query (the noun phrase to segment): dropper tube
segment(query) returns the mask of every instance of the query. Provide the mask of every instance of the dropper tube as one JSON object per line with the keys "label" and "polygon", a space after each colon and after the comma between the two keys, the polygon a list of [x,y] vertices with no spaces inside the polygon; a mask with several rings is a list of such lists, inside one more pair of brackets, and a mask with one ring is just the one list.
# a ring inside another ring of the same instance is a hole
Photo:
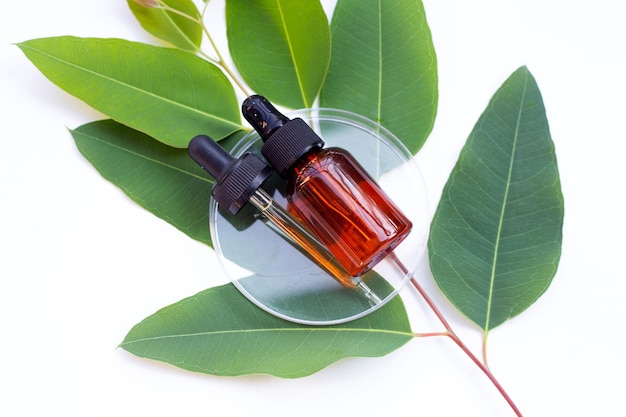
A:
{"label": "dropper tube", "polygon": [[212,193],[217,202],[231,214],[237,214],[246,202],[250,202],[268,222],[263,222],[269,227],[292,244],[346,288],[353,289],[363,295],[373,304],[380,304],[382,300],[358,277],[352,277],[338,262],[332,253],[299,222],[281,206],[272,199],[270,195],[261,188],[261,184],[268,178],[272,171],[270,167],[254,155],[248,153],[237,159],[233,157],[208,136],[200,135],[193,138],[189,145],[189,153],[192,159],[217,180]]}
{"label": "dropper tube", "polygon": [[375,304],[382,302],[378,296],[365,284],[361,278],[350,276],[325,246],[307,230],[287,211],[273,200],[263,189],[259,188],[254,192],[249,201],[254,207],[258,209],[261,215],[271,223],[265,223],[276,232],[287,240],[296,244],[299,249],[312,260],[345,287],[357,290]]}

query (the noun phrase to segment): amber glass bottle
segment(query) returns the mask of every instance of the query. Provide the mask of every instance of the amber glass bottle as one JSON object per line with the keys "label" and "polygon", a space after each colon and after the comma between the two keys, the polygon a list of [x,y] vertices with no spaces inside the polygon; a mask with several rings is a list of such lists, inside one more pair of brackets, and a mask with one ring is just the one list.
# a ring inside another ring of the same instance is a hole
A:
{"label": "amber glass bottle", "polygon": [[242,108],[244,116],[259,133],[263,141],[262,154],[280,175],[287,179],[287,209],[304,222],[320,241],[324,243],[351,276],[361,276],[389,254],[410,233],[411,223],[370,176],[346,150],[339,148],[324,148],[324,142],[301,118],[290,120],[275,109],[263,96],[250,96],[244,102]]}

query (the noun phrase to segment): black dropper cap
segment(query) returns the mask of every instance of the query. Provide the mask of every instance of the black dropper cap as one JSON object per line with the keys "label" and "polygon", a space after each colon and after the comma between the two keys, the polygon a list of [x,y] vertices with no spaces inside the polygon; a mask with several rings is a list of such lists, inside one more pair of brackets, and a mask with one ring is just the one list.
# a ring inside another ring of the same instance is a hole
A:
{"label": "black dropper cap", "polygon": [[261,137],[264,143],[261,150],[263,155],[277,172],[282,176],[286,175],[288,170],[303,156],[314,148],[320,148],[324,147],[324,142],[301,118],[290,119],[279,112],[265,97],[258,95],[253,95],[244,100],[242,107],[242,112],[247,121],[254,127]]}
{"label": "black dropper cap", "polygon": [[216,183],[211,193],[219,205],[233,215],[237,214],[254,193],[271,174],[272,169],[255,155],[248,153],[237,159],[232,156],[211,138],[205,135],[200,135],[193,138],[189,144],[188,151],[192,159],[216,179]]}

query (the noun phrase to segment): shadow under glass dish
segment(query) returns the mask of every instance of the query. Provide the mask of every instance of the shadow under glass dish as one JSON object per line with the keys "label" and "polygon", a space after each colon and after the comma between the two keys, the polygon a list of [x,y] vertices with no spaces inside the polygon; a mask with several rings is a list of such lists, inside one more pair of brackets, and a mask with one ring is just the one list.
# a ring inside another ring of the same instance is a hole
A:
{"label": "shadow under glass dish", "polygon": [[[413,223],[413,228],[405,240],[393,252],[409,272],[402,271],[389,256],[360,277],[383,302],[376,304],[358,292],[344,287],[263,222],[257,210],[248,204],[235,217],[219,208],[215,200],[211,198],[210,211],[211,234],[217,255],[229,278],[244,296],[264,310],[283,319],[304,324],[319,325],[337,324],[359,318],[376,310],[392,299],[402,288],[413,274],[425,251],[428,225],[428,206],[426,190],[420,171],[408,150],[386,129],[354,113],[329,109],[291,111],[289,118],[301,117],[326,141],[326,147],[339,147],[348,150]],[[250,131],[230,152],[236,158],[249,151],[260,156],[262,141],[255,131]],[[263,187],[277,203],[286,208],[285,192],[286,182],[274,172]]]}

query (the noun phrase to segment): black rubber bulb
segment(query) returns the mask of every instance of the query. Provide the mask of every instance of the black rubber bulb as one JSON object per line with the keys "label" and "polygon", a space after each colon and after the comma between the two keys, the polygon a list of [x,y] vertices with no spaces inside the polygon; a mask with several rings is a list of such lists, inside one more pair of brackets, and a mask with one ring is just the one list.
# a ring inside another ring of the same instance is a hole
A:
{"label": "black rubber bulb", "polygon": [[272,133],[291,120],[279,112],[265,97],[258,95],[252,95],[244,100],[242,107],[242,113],[245,118],[259,134],[265,143]]}
{"label": "black rubber bulb", "polygon": [[236,163],[237,159],[232,156],[216,142],[206,135],[200,135],[193,138],[189,144],[188,151],[192,159],[218,181],[228,172],[232,165]]}

